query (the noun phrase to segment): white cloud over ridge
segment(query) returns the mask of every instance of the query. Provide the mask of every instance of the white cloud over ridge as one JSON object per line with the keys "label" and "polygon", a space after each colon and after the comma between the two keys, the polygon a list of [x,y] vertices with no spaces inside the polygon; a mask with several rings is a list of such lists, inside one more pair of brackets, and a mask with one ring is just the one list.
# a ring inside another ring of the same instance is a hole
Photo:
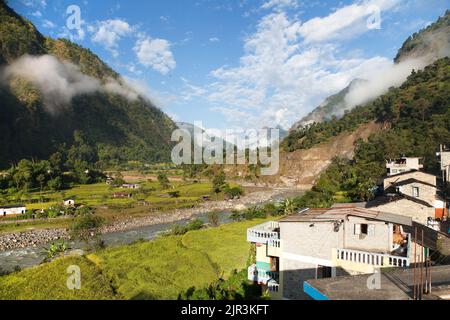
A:
{"label": "white cloud over ridge", "polygon": [[138,92],[130,87],[122,80],[119,82],[114,79],[110,79],[103,84],[100,80],[89,76],[82,73],[77,65],[67,62],[62,62],[52,55],[33,56],[25,55],[3,69],[0,74],[0,78],[1,82],[6,83],[11,79],[15,77],[23,77],[35,84],[42,94],[45,105],[48,111],[53,114],[56,114],[64,108],[76,95],[91,94],[98,92],[106,92],[121,95],[130,100],[136,100],[139,96]]}

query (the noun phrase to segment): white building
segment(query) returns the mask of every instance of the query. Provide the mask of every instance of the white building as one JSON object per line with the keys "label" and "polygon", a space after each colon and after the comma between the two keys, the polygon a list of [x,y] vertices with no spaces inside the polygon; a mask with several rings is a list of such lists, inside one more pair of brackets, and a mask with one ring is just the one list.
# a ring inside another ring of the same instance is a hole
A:
{"label": "white building", "polygon": [[389,160],[386,163],[387,175],[390,176],[415,170],[419,170],[423,168],[422,159],[423,158],[415,157],[403,157],[399,159]]}
{"label": "white building", "polygon": [[65,199],[63,202],[64,206],[71,207],[75,206],[75,200],[73,199]]}
{"label": "white building", "polygon": [[127,189],[139,189],[140,187],[140,185],[138,184],[124,184],[123,183],[122,188]]}
{"label": "white building", "polygon": [[24,206],[3,206],[5,207],[0,207],[0,217],[10,216],[17,215],[25,214],[26,210],[26,207]]}

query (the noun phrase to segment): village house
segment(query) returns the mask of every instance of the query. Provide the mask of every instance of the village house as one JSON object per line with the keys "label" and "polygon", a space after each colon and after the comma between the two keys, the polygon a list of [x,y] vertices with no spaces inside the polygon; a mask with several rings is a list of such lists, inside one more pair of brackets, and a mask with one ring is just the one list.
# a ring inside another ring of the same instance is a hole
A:
{"label": "village house", "polygon": [[415,170],[419,170],[423,168],[422,159],[423,158],[415,157],[402,157],[402,158],[391,160],[393,159],[391,159],[386,162],[387,174],[389,176],[390,176],[410,171]]}
{"label": "village house", "polygon": [[12,206],[4,206],[0,207],[0,217],[13,216],[18,215],[25,214],[26,210],[26,206],[22,205],[16,205]]}
{"label": "village house", "polygon": [[140,185],[138,184],[124,184],[123,183],[122,188],[127,189],[139,189],[140,187]]}
{"label": "village house", "polygon": [[303,282],[307,280],[334,277],[347,275],[370,274],[381,268],[406,268],[417,261],[423,246],[416,245],[415,256],[412,250],[412,244],[418,242],[413,239],[413,232],[418,229],[427,231],[427,236],[424,243],[426,248],[435,248],[437,236],[433,230],[414,223],[410,217],[381,212],[355,207],[342,207],[327,209],[308,209],[286,217],[277,222],[273,221],[256,226],[247,230],[247,240],[256,244],[256,263],[248,268],[248,279],[267,287],[273,299],[310,299],[303,289]]}
{"label": "village house", "polygon": [[387,177],[383,180],[384,195],[368,202],[365,207],[371,209],[412,217],[413,221],[439,229],[440,227],[440,222],[446,220],[448,216],[448,211],[446,202],[437,186],[437,180],[436,176],[420,171],[414,170]]}
{"label": "village house", "polygon": [[75,200],[73,199],[67,198],[69,199],[64,199],[63,201],[63,205],[67,207],[74,207],[75,205]]}
{"label": "village house", "polygon": [[132,196],[132,194],[131,193],[121,192],[116,192],[113,194],[113,198],[121,199],[126,198],[131,198]]}

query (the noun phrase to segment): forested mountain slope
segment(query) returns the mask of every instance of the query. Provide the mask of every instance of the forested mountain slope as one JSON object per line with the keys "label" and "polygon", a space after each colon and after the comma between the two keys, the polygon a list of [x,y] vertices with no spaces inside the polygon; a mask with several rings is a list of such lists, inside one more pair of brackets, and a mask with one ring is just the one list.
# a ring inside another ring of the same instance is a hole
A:
{"label": "forested mountain slope", "polygon": [[120,76],[89,50],[81,47],[67,40],[46,38],[29,21],[15,13],[4,1],[0,0],[0,62],[1,66],[0,99],[0,168],[3,168],[22,158],[46,158],[63,144],[71,146],[75,132],[97,147],[100,160],[104,162],[118,162],[130,160],[152,161],[169,159],[171,147],[170,136],[176,125],[163,112],[154,106],[151,102],[125,83]]}

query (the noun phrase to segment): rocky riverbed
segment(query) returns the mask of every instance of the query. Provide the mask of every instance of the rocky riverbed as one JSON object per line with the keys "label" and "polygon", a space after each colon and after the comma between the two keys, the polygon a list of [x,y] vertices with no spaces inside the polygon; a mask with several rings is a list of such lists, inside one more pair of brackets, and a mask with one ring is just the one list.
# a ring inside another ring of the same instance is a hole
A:
{"label": "rocky riverbed", "polygon": [[0,236],[0,251],[4,251],[17,248],[21,248],[32,247],[62,239],[69,239],[69,235],[67,231],[62,229],[53,229],[51,230],[36,230],[18,233],[14,233]]}
{"label": "rocky riverbed", "polygon": [[[178,221],[192,218],[200,214],[209,212],[220,211],[242,210],[248,207],[264,203],[279,198],[283,198],[283,195],[290,196],[301,191],[281,188],[270,190],[250,193],[239,199],[234,200],[205,202],[200,205],[193,208],[176,210],[162,214],[153,214],[148,216],[137,218],[130,218],[118,221],[112,224],[101,228],[100,232],[104,234],[107,233],[130,230],[147,226],[166,223],[172,223]],[[31,230],[26,232],[14,233],[0,236],[0,251],[37,246],[62,239],[69,240],[69,234],[67,230],[61,229],[51,229],[47,230]]]}

